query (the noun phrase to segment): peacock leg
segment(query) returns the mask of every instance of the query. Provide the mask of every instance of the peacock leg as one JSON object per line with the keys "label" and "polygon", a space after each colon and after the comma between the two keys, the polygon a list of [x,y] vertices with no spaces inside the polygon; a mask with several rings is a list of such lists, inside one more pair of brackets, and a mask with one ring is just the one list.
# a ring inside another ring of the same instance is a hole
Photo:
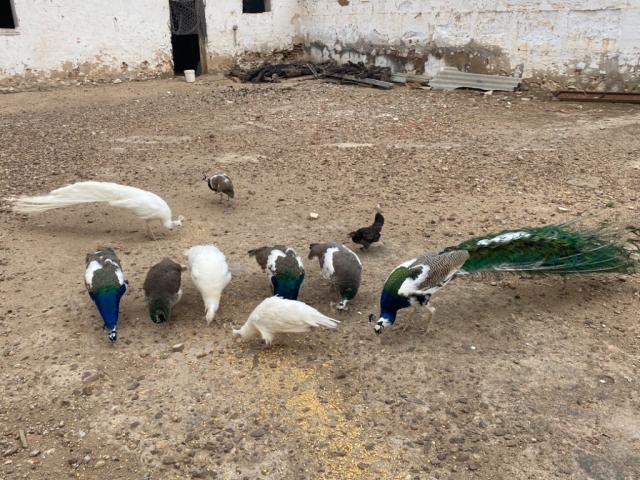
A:
{"label": "peacock leg", "polygon": [[428,316],[426,325],[424,330],[426,334],[427,333],[432,322],[436,309],[436,308],[432,306],[427,304],[425,306],[428,311]]}
{"label": "peacock leg", "polygon": [[147,236],[151,238],[152,240],[156,241],[156,238],[151,227],[150,220],[146,220],[145,223],[145,227]]}
{"label": "peacock leg", "polygon": [[402,328],[402,332],[404,333],[408,327],[409,325],[414,323],[416,316],[418,316],[418,305],[413,305],[411,311],[411,312],[407,319]]}

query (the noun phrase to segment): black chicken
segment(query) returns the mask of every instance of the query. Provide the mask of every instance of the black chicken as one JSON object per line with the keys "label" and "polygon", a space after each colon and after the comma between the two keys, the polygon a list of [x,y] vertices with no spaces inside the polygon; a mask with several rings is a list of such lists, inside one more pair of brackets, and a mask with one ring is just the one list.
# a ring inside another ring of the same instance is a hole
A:
{"label": "black chicken", "polygon": [[384,222],[384,218],[382,214],[378,212],[375,216],[374,223],[370,226],[361,228],[353,232],[349,233],[349,235],[354,243],[361,244],[363,249],[368,249],[370,245],[380,240],[381,232]]}

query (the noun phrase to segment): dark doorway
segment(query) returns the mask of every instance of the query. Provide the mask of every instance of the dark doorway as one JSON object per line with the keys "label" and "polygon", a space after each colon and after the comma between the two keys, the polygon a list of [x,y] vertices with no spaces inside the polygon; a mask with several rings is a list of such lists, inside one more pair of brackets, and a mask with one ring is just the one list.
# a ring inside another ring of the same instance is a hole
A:
{"label": "dark doorway", "polygon": [[169,0],[170,7],[171,37],[174,73],[178,74],[191,69],[195,70],[197,75],[206,72],[206,27],[204,21],[204,0]]}
{"label": "dark doorway", "polygon": [[182,73],[186,70],[192,69],[199,73],[200,71],[200,57],[199,40],[197,34],[189,34],[187,35],[172,35],[171,39],[173,55],[174,73]]}
{"label": "dark doorway", "polygon": [[0,28],[12,29],[16,29],[16,23],[13,9],[11,0],[0,0]]}

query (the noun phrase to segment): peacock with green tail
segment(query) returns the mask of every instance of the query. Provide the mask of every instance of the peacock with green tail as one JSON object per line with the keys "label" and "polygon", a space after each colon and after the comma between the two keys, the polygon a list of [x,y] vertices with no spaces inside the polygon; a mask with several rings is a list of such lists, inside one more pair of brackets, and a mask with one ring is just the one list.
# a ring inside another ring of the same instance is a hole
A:
{"label": "peacock with green tail", "polygon": [[[486,236],[473,238],[452,247],[431,251],[403,263],[394,269],[386,280],[382,290],[380,302],[380,314],[375,326],[375,331],[378,335],[386,327],[395,324],[397,312],[402,308],[424,306],[432,313],[436,310],[428,304],[431,296],[458,276],[468,274],[511,272],[525,272],[531,274],[554,274],[633,273],[637,270],[638,262],[624,246],[625,242],[615,231],[603,226],[595,228],[579,228],[570,223],[504,231]],[[370,322],[374,320],[373,313],[369,318]]]}

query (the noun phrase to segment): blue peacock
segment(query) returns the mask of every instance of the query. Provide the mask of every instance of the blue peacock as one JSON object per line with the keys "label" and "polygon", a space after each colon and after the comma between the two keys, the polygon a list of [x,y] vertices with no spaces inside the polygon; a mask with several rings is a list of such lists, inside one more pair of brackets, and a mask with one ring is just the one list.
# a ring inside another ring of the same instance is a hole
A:
{"label": "blue peacock", "polygon": [[[386,327],[394,324],[398,310],[410,307],[425,307],[433,314],[435,309],[428,304],[432,295],[445,286],[457,276],[468,274],[511,272],[525,272],[531,274],[547,274],[634,273],[639,263],[624,246],[625,241],[613,230],[604,225],[593,228],[579,228],[572,224],[558,224],[503,231],[498,233],[465,241],[456,246],[431,251],[403,263],[394,269],[385,282],[380,299],[380,314],[374,328],[377,335]],[[369,318],[370,323],[375,319],[373,313]]]}
{"label": "blue peacock", "polygon": [[119,315],[119,308],[120,300],[128,288],[128,283],[124,276],[120,261],[112,248],[104,247],[86,255],[85,283],[88,293],[98,309],[103,320],[104,326],[108,331],[109,339],[114,343],[117,339],[117,326]]}

